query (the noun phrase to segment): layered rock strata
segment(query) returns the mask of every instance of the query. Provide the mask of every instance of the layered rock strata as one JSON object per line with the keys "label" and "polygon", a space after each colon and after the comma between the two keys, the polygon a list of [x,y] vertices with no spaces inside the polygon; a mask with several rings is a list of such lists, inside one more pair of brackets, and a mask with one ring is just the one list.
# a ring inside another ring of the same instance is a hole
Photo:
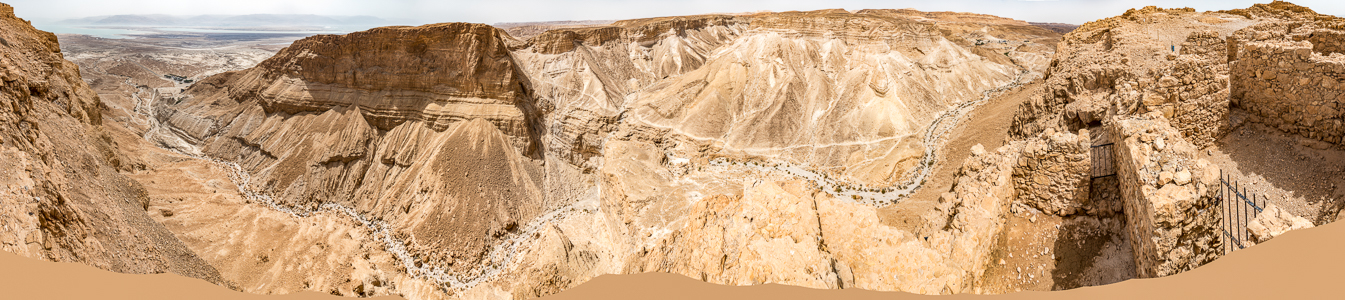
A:
{"label": "layered rock strata", "polygon": [[[882,11],[826,11],[672,17],[619,21],[606,25],[551,30],[521,41],[486,25],[457,23],[383,28],[341,36],[316,36],[298,41],[252,69],[221,74],[199,81],[182,96],[157,100],[154,112],[187,143],[167,147],[236,162],[254,179],[243,189],[274,195],[279,205],[307,210],[336,204],[385,223],[418,263],[473,282],[495,280],[496,276],[537,276],[565,284],[614,270],[677,270],[670,267],[640,267],[625,253],[668,231],[682,230],[681,220],[698,216],[712,223],[726,216],[686,205],[701,200],[723,208],[752,194],[746,188],[691,192],[698,198],[646,188],[682,188],[678,178],[702,176],[694,182],[723,181],[701,171],[710,155],[780,159],[869,184],[889,184],[901,178],[925,153],[919,136],[939,112],[982,96],[982,91],[1006,84],[1023,72],[1040,72],[1056,33],[1015,20],[968,14],[918,16]],[[964,289],[964,276],[950,270],[937,285],[863,279],[896,271],[859,268],[846,285],[939,292]],[[603,231],[579,238],[573,229],[549,230],[546,224],[577,214],[603,219]],[[508,264],[509,249],[533,244],[566,246],[566,250],[531,248],[541,269]],[[704,271],[726,282],[750,282],[745,268],[727,267]],[[535,286],[528,284],[487,286],[525,295],[542,296],[557,287]],[[597,237],[615,240],[590,249],[573,244]],[[995,45],[975,45],[975,38],[991,39],[981,28],[996,29]],[[574,212],[602,199],[611,210]],[[773,219],[762,210],[745,210],[747,218]],[[953,243],[993,244],[989,236]],[[838,277],[818,267],[816,278]],[[742,266],[768,262],[743,257]],[[545,261],[553,256],[566,258],[566,264]],[[692,247],[668,241],[672,250]],[[941,18],[959,19],[950,23],[934,22]]]}
{"label": "layered rock strata", "polygon": [[[1040,71],[1045,65],[1054,33],[1019,21],[983,15],[964,14],[967,20],[943,22],[882,10],[830,11],[766,13],[735,16],[709,15],[618,21],[607,26],[553,30],[530,39],[513,53],[530,75],[539,101],[554,115],[564,116],[548,127],[550,153],[591,168],[600,151],[603,136],[618,129],[615,123],[627,109],[636,124],[674,130],[678,133],[748,155],[776,157],[810,165],[867,183],[891,185],[919,161],[921,141],[914,136],[932,121],[935,113],[991,87],[1001,85],[1022,69]],[[991,39],[982,29],[993,29],[1001,43],[1013,38],[1013,43],[973,44],[976,39]],[[856,31],[861,24],[870,30]]]}
{"label": "layered rock strata", "polygon": [[1162,277],[1193,269],[1222,256],[1221,217],[1216,206],[1215,194],[1219,187],[1217,170],[1202,159],[1196,158],[1196,147],[1189,142],[1157,111],[1147,114],[1128,117],[1115,117],[1108,123],[1110,134],[1117,139],[1114,156],[1121,188],[1128,233],[1135,254],[1136,273],[1140,278]]}
{"label": "layered rock strata", "polygon": [[744,36],[725,45],[701,66],[671,80],[661,81],[632,95],[632,113],[646,124],[671,129],[688,137],[720,143],[727,150],[810,165],[868,184],[887,186],[906,179],[904,174],[920,160],[923,142],[917,137],[939,112],[963,100],[976,98],[980,91],[1008,83],[1019,69],[1008,61],[997,62],[975,54],[949,39],[933,25],[875,13],[813,12],[748,15]]}
{"label": "layered rock strata", "polygon": [[479,272],[491,248],[545,209],[564,205],[544,201],[540,116],[526,81],[507,49],[511,39],[499,30],[485,25],[456,23],[409,27],[389,27],[341,36],[321,35],[300,40],[252,69],[215,75],[193,86],[182,101],[156,102],[158,118],[198,145],[201,153],[237,162],[256,179],[246,189],[274,194],[282,205],[311,210],[330,203],[367,213],[368,217],[393,222],[395,235],[408,243],[406,247],[428,261],[453,262],[455,272]]}

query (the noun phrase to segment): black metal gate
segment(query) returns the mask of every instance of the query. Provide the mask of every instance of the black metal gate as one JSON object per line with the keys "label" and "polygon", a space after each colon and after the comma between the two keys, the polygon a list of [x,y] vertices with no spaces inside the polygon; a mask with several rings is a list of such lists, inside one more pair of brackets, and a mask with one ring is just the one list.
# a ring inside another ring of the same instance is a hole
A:
{"label": "black metal gate", "polygon": [[1263,211],[1268,199],[1263,195],[1257,195],[1250,192],[1238,182],[1233,180],[1231,175],[1224,174],[1221,169],[1219,190],[1216,196],[1216,206],[1223,217],[1222,225],[1223,235],[1225,239],[1224,254],[1245,248],[1249,246],[1250,234],[1247,228],[1247,224]]}
{"label": "black metal gate", "polygon": [[1113,143],[1108,143],[1104,144],[1091,146],[1090,155],[1092,162],[1091,175],[1091,179],[1097,179],[1116,175],[1113,153]]}

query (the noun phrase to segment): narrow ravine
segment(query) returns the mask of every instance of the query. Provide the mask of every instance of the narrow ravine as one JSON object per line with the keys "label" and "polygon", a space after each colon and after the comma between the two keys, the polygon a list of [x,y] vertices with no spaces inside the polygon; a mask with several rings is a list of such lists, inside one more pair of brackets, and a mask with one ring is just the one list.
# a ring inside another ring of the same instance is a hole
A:
{"label": "narrow ravine", "polygon": [[[447,292],[460,292],[497,279],[505,272],[518,267],[517,262],[521,256],[529,252],[530,244],[539,231],[551,222],[563,219],[580,209],[583,202],[571,204],[546,212],[530,221],[503,241],[492,246],[483,263],[468,271],[453,273],[443,266],[433,265],[408,251],[406,241],[397,238],[384,220],[369,217],[352,208],[334,203],[326,203],[315,208],[306,208],[280,204],[267,191],[257,191],[249,189],[252,177],[244,168],[234,162],[201,154],[198,148],[180,137],[180,131],[158,121],[155,115],[155,91],[139,91],[151,93],[149,99],[141,98],[137,92],[133,97],[136,102],[136,112],[145,118],[150,127],[142,137],[161,148],[191,158],[212,162],[221,167],[245,198],[296,218],[306,218],[325,213],[346,216],[384,244],[385,251],[394,255],[408,274],[435,284]],[[860,202],[876,206],[897,202],[907,197],[922,185],[937,160],[937,150],[942,146],[946,136],[966,114],[998,93],[1020,86],[1028,73],[1017,74],[1012,82],[983,92],[980,99],[960,103],[940,114],[924,132],[925,154],[919,164],[906,174],[914,174],[907,182],[884,188],[872,188],[837,180],[810,170],[805,166],[776,163],[769,166],[751,163],[737,163],[722,159],[713,160],[710,164],[720,166],[745,166],[764,171],[780,171],[806,179],[834,196],[845,198],[858,198]]]}
{"label": "narrow ravine", "polygon": [[308,209],[280,204],[268,192],[250,190],[251,175],[237,163],[201,154],[195,146],[185,142],[173,143],[175,147],[169,147],[167,142],[156,141],[154,137],[180,139],[170,125],[161,123],[154,116],[154,105],[148,100],[141,98],[138,93],[132,97],[137,103],[137,113],[145,117],[150,126],[143,138],[161,148],[190,158],[212,162],[226,171],[230,180],[245,198],[296,218],[305,218],[324,213],[330,213],[347,216],[384,244],[386,251],[394,255],[408,274],[437,284],[444,290],[458,292],[498,279],[501,273],[514,267],[519,254],[529,251],[527,245],[541,228],[553,221],[559,220],[578,210],[578,204],[571,204],[547,212],[535,218],[523,226],[519,232],[512,234],[502,242],[493,246],[486,256],[487,262],[469,271],[458,274],[449,273],[445,267],[432,265],[406,250],[407,243],[392,234],[386,222],[377,218],[370,218],[351,208],[338,204],[328,202],[314,209]]}

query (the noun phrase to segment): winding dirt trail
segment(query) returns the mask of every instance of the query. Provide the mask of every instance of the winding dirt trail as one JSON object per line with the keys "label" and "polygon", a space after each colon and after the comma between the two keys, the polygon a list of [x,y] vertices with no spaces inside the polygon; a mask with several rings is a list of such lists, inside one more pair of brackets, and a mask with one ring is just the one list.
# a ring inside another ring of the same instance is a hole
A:
{"label": "winding dirt trail", "polygon": [[720,158],[709,162],[712,166],[741,166],[764,172],[781,172],[808,180],[814,186],[837,198],[853,199],[859,202],[879,207],[900,202],[914,195],[926,183],[939,160],[940,149],[944,148],[950,134],[964,119],[968,114],[989,100],[1007,91],[1011,91],[1036,78],[1025,71],[1017,74],[1012,82],[983,92],[980,99],[960,103],[942,113],[930,123],[921,137],[925,150],[920,162],[912,169],[904,174],[910,180],[888,187],[873,187],[834,178],[812,171],[808,167],[784,162],[772,162],[764,164],[751,162],[735,162]]}

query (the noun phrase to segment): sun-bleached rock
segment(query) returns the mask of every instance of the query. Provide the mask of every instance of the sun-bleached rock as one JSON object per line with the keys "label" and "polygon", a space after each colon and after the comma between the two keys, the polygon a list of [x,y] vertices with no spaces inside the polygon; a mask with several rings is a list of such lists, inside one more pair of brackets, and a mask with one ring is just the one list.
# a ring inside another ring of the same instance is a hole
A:
{"label": "sun-bleached rock", "polygon": [[1229,70],[1227,48],[1223,38],[1257,22],[1248,18],[1224,12],[1197,12],[1192,9],[1166,9],[1151,6],[1128,10],[1125,14],[1088,23],[1066,35],[1058,50],[1046,81],[1046,94],[1021,105],[1009,132],[1017,138],[1029,138],[1049,128],[1071,131],[1101,124],[1111,116],[1139,114],[1151,111],[1161,111],[1189,142],[1200,147],[1208,146],[1227,129]]}
{"label": "sun-bleached rock", "polygon": [[1340,84],[1340,78],[1334,75],[1345,70],[1345,57],[1340,50],[1343,44],[1341,28],[1329,20],[1300,22],[1290,30],[1282,23],[1268,23],[1243,29],[1230,37],[1235,52],[1230,54],[1232,70],[1232,102],[1252,113],[1258,120],[1283,131],[1338,145],[1345,134],[1345,113],[1341,109],[1340,103],[1345,100],[1345,84]]}
{"label": "sun-bleached rock", "polygon": [[1274,204],[1269,204],[1254,218],[1247,223],[1247,228],[1252,240],[1256,243],[1263,243],[1275,237],[1292,230],[1305,229],[1314,227],[1313,223],[1305,218],[1293,215],[1278,206]]}

